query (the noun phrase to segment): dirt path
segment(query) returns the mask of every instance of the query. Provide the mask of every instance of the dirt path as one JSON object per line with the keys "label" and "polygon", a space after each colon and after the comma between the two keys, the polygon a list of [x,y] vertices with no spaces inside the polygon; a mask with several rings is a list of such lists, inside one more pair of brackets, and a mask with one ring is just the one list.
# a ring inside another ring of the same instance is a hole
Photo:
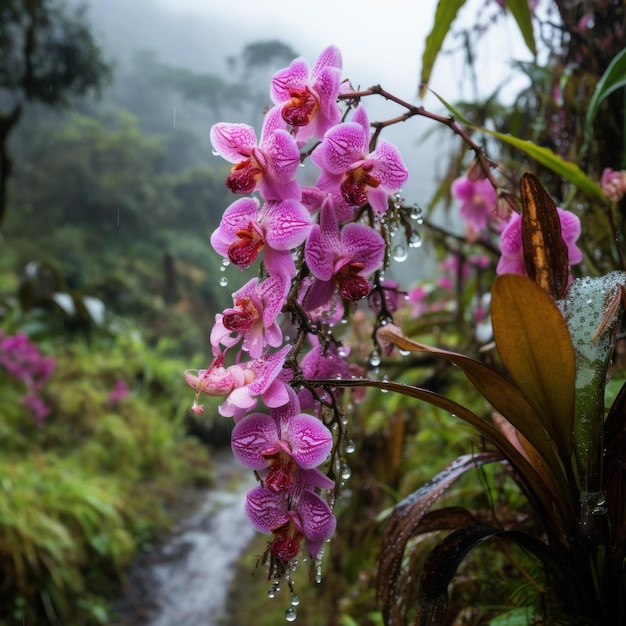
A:
{"label": "dirt path", "polygon": [[255,533],[247,521],[243,508],[245,493],[255,483],[252,473],[239,466],[229,453],[216,457],[216,487],[207,492],[197,511],[177,524],[167,539],[148,553],[139,556],[132,566],[129,575],[129,586],[126,596],[115,608],[121,617],[114,626],[218,626],[233,575],[233,566]]}

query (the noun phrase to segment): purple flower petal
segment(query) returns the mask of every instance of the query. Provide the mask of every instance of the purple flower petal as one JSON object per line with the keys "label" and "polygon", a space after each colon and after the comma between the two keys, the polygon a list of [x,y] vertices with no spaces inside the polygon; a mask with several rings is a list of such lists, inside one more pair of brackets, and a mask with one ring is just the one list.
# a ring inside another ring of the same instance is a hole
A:
{"label": "purple flower petal", "polygon": [[311,215],[304,205],[295,200],[284,200],[279,202],[269,201],[264,204],[260,220],[263,226],[267,243],[276,250],[290,250],[302,244],[310,232],[312,225]]}
{"label": "purple flower petal", "polygon": [[284,493],[275,493],[261,486],[257,486],[247,493],[246,497],[245,510],[247,516],[250,523],[257,531],[268,534],[274,529],[286,524],[290,518],[287,509],[287,502]]}
{"label": "purple flower petal", "polygon": [[268,464],[262,453],[276,444],[279,439],[279,435],[275,419],[269,415],[260,413],[254,413],[247,416],[236,424],[231,435],[231,448],[236,459],[243,465],[254,470],[261,470],[266,468]]}
{"label": "purple flower petal", "polygon": [[225,159],[230,162],[235,163],[242,161],[250,156],[257,143],[254,128],[246,124],[217,123],[210,129],[210,139],[215,150]]}
{"label": "purple flower petal", "polygon": [[291,456],[301,468],[311,469],[321,464],[327,459],[333,444],[332,435],[330,431],[318,418],[304,414],[298,414],[281,424],[281,439],[289,444]]}

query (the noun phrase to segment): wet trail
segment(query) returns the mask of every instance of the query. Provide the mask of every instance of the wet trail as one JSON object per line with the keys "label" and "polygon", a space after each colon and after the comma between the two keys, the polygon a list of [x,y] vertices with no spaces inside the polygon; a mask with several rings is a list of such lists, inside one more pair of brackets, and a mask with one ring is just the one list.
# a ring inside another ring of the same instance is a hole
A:
{"label": "wet trail", "polygon": [[254,531],[246,519],[243,506],[246,492],[255,483],[253,474],[237,464],[230,453],[216,456],[216,486],[208,492],[195,513],[178,523],[164,542],[148,553],[139,556],[130,569],[127,596],[114,607],[120,616],[114,626],[219,626],[233,573],[233,566],[254,535]]}

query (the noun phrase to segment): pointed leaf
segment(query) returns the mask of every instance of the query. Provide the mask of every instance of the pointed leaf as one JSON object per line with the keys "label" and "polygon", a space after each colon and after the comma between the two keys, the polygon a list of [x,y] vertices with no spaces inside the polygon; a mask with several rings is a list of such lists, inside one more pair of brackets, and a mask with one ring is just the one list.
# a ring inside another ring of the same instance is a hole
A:
{"label": "pointed leaf", "polygon": [[[565,320],[554,302],[547,293],[526,276],[508,274],[496,278],[492,290],[491,313],[496,346],[504,364],[516,385],[531,404],[564,461],[568,462],[571,456],[573,443],[572,436],[574,409],[575,360],[573,347]],[[534,441],[527,437],[534,446]]]}
{"label": "pointed leaf", "polygon": [[568,493],[565,477],[554,449],[547,436],[544,424],[521,390],[490,366],[462,354],[431,347],[411,340],[396,331],[392,325],[387,325],[379,330],[378,334],[380,338],[391,342],[402,350],[413,351],[425,351],[445,358],[459,367],[477,389],[494,408],[512,424],[537,451],[546,467],[550,468],[552,481],[562,494]]}
{"label": "pointed leaf", "polygon": [[584,140],[579,159],[585,154],[592,137],[593,122],[596,116],[599,107],[604,100],[612,93],[618,89],[626,86],[626,47],[622,51],[617,54],[611,62],[598,82],[588,106],[583,132]]}
{"label": "pointed leaf", "polygon": [[536,45],[533,31],[532,16],[530,5],[528,0],[506,0],[505,6],[512,14],[517,23],[525,43],[532,54],[536,57]]}
{"label": "pointed leaf", "polygon": [[465,0],[439,0],[436,11],[434,24],[432,29],[426,40],[425,47],[422,58],[422,68],[420,80],[422,84],[420,90],[422,97],[425,84],[429,82],[431,73],[436,59],[441,49],[444,40],[460,8],[465,4]]}
{"label": "pointed leaf", "polygon": [[[456,459],[424,486],[406,498],[396,506],[386,528],[382,543],[377,585],[379,602],[382,604],[385,623],[403,623],[403,617],[400,612],[404,608],[402,603],[396,601],[403,588],[400,578],[405,550],[409,539],[417,534],[421,523],[431,507],[452,484],[466,472],[485,464],[501,460],[500,455],[493,453],[484,453],[479,455],[465,455]],[[445,522],[440,513],[436,524],[423,531],[427,532],[438,529],[450,528],[449,523],[459,523],[453,529],[469,523],[466,509],[459,509],[464,513],[448,513]]]}
{"label": "pointed leaf", "polygon": [[520,150],[574,185],[591,199],[606,205],[607,200],[600,186],[585,175],[577,164],[565,160],[547,148],[538,146],[531,141],[523,140],[513,136],[481,127],[473,127],[478,130],[491,135]]}
{"label": "pointed leaf", "polygon": [[554,298],[562,298],[568,286],[569,272],[568,251],[561,232],[561,224],[554,201],[535,175],[527,171],[522,177],[520,183],[522,206],[522,237],[526,272],[531,279]]}
{"label": "pointed leaf", "polygon": [[480,434],[493,443],[516,471],[520,486],[533,506],[538,510],[542,520],[546,526],[554,528],[557,533],[560,528],[559,522],[560,516],[566,515],[572,504],[566,499],[567,491],[560,491],[561,498],[555,499],[553,491],[544,481],[530,463],[525,455],[521,453],[501,431],[488,421],[480,417],[465,407],[441,395],[426,389],[389,381],[377,381],[362,379],[338,380],[337,379],[315,380],[315,386],[338,387],[373,387],[419,399],[449,412],[474,427]]}
{"label": "pointed leaf", "polygon": [[496,537],[515,542],[538,557],[552,575],[561,579],[559,564],[550,552],[547,546],[528,535],[517,531],[509,531],[482,524],[476,524],[464,527],[452,533],[436,546],[426,560],[422,573],[417,607],[416,626],[435,626],[446,623],[447,595],[448,587],[454,577],[459,566],[471,550],[487,540]]}

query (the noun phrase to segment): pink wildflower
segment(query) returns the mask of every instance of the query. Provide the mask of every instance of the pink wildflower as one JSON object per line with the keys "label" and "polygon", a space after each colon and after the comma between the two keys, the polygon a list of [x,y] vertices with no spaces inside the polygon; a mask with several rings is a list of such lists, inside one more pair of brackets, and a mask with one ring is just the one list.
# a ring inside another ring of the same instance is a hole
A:
{"label": "pink wildflower", "polygon": [[388,195],[397,192],[408,178],[408,172],[397,148],[388,142],[380,141],[374,151],[370,153],[370,126],[365,108],[359,104],[353,115],[351,122],[336,125],[325,134],[321,144],[315,148],[311,156],[312,162],[322,170],[316,184],[322,190],[333,192],[339,189],[345,199],[351,206],[360,207],[368,202],[375,211],[383,213],[388,209]]}
{"label": "pink wildflower", "polygon": [[467,236],[470,241],[475,240],[479,233],[485,231],[489,222],[495,215],[497,199],[497,194],[489,180],[485,179],[480,179],[473,181],[468,178],[459,178],[452,183],[451,192],[454,197],[461,201],[460,214],[467,226]]}
{"label": "pink wildflower", "polygon": [[321,138],[325,132],[340,122],[341,113],[336,101],[340,87],[342,59],[340,51],[334,46],[329,46],[321,53],[309,75],[308,66],[305,60],[301,58],[294,60],[289,67],[276,73],[271,81],[271,98],[278,107],[285,122],[296,129],[296,139],[300,142],[305,142],[312,137]]}
{"label": "pink wildflower", "polygon": [[[522,215],[515,212],[502,232],[500,244],[500,248],[502,255],[498,262],[496,269],[497,274],[512,273],[526,275],[524,262],[521,225]],[[583,254],[575,244],[581,232],[581,227],[579,218],[571,212],[557,208],[561,224],[561,235],[567,247],[569,264],[573,265],[582,262]]]}
{"label": "pink wildflower", "polygon": [[266,114],[258,147],[254,129],[246,124],[219,123],[214,125],[209,133],[214,148],[224,159],[235,164],[227,178],[226,185],[232,192],[246,194],[258,189],[262,197],[267,200],[299,199],[300,189],[296,177],[300,156],[299,150],[294,138],[285,130],[280,110],[276,107]]}
{"label": "pink wildflower", "polygon": [[603,193],[613,202],[619,202],[623,197],[626,192],[626,171],[615,171],[610,168],[605,168],[601,180],[601,185]]}

